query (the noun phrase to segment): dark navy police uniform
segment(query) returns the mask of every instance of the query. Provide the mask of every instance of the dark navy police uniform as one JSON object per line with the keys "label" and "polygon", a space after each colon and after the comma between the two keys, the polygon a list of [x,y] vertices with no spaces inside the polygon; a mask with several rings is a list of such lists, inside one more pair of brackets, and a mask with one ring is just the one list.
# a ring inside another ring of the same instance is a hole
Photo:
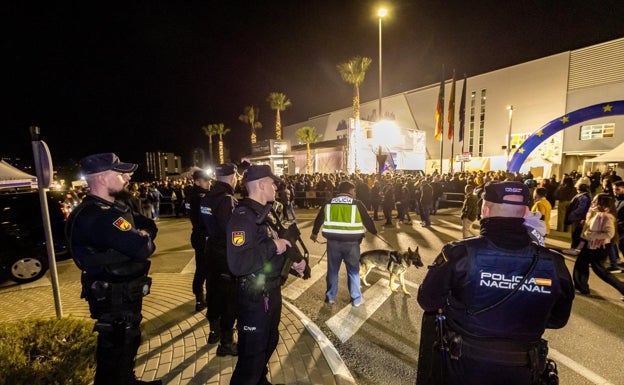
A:
{"label": "dark navy police uniform", "polygon": [[230,271],[238,278],[238,360],[230,384],[235,385],[270,384],[266,378],[268,362],[277,345],[279,337],[278,327],[280,320],[282,304],[281,289],[281,269],[284,262],[284,254],[278,255],[274,240],[277,236],[266,222],[257,223],[270,207],[270,202],[266,207],[248,197],[239,202],[227,226],[227,259]]}
{"label": "dark navy police uniform", "polygon": [[[560,254],[532,242],[523,224],[524,218],[489,217],[482,220],[481,236],[447,244],[430,268],[418,292],[418,301],[424,311],[417,384],[491,384],[526,385],[535,383],[535,373],[533,369],[537,364],[538,345],[545,328],[562,328],[567,322],[570,314],[574,293],[571,277]],[[438,340],[435,320],[438,309],[443,309],[446,321],[448,349],[442,354]],[[510,294],[518,284],[520,289]],[[527,279],[521,282],[525,274]]]}
{"label": "dark navy police uniform", "polygon": [[[140,334],[139,325],[142,318],[141,312],[143,296],[148,294],[151,281],[147,276],[150,265],[148,258],[155,250],[153,241],[158,231],[154,221],[134,212],[125,203],[118,201],[111,203],[89,194],[71,214],[67,224],[67,231],[71,249],[75,262],[82,271],[82,297],[88,301],[92,319],[98,319],[94,329],[98,332],[97,355],[97,364],[94,384],[134,384],[134,361],[140,342]],[[139,233],[139,229],[147,231],[149,237]]]}
{"label": "dark navy police uniform", "polygon": [[[196,270],[195,271],[192,284],[192,290],[196,298],[196,311],[202,311],[206,306],[206,298],[209,292],[209,274],[210,270],[208,258],[206,251],[206,241],[207,235],[205,226],[202,217],[200,201],[207,194],[209,190],[205,189],[198,185],[194,184],[190,190],[187,197],[189,205],[189,216],[192,226],[190,241],[195,253]],[[206,297],[204,295],[204,285],[205,283]]]}
{"label": "dark navy police uniform", "polygon": [[210,191],[201,201],[201,210],[207,236],[207,254],[209,261],[211,273],[207,315],[210,325],[209,343],[216,343],[220,339],[221,343],[217,350],[217,355],[236,355],[236,345],[233,341],[233,328],[236,317],[236,281],[229,269],[226,256],[226,226],[232,215],[232,211],[237,204],[237,200],[234,196],[234,190],[230,184],[220,181],[215,181]]}

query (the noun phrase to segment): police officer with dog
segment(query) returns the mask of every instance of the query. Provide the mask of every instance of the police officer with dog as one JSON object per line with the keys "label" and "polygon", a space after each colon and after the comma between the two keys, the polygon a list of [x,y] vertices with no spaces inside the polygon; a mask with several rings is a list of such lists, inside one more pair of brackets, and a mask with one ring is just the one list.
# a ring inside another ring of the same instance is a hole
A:
{"label": "police officer with dog", "polygon": [[526,385],[541,384],[547,366],[547,343],[541,338],[545,328],[562,328],[568,321],[574,296],[572,280],[562,255],[532,242],[524,225],[524,217],[528,211],[529,191],[527,186],[518,182],[499,182],[485,185],[480,236],[446,244],[431,266],[418,292],[418,301],[425,312],[422,326],[417,384],[433,384]]}
{"label": "police officer with dog", "polygon": [[225,163],[215,166],[216,182],[212,185],[211,190],[201,199],[200,206],[201,215],[206,231],[207,240],[206,255],[209,260],[211,276],[209,280],[210,284],[207,317],[209,321],[210,329],[208,340],[208,344],[220,343],[217,349],[217,356],[237,355],[237,347],[233,339],[233,330],[235,319],[236,283],[235,278],[228,267],[226,253],[226,226],[237,203],[233,193],[238,179],[237,166],[232,163]]}
{"label": "police officer with dog", "polygon": [[[277,345],[279,338],[278,328],[280,320],[282,304],[281,287],[283,281],[281,275],[287,248],[292,246],[288,240],[280,238],[268,221],[274,220],[270,216],[271,202],[275,200],[276,184],[282,181],[272,173],[269,165],[250,165],[242,178],[249,196],[240,201],[227,225],[227,260],[230,271],[237,277],[238,291],[238,360],[232,376],[230,385],[271,385],[266,376],[268,372],[267,364]],[[306,264],[304,260],[292,264],[293,269],[303,275]]]}
{"label": "police officer with dog", "polygon": [[137,164],[121,162],[114,153],[101,153],[88,156],[80,160],[80,166],[91,191],[71,214],[66,225],[66,234],[75,263],[82,271],[82,290],[81,297],[87,300],[92,318],[97,319],[94,330],[98,332],[96,356],[97,362],[94,385],[162,384],[160,380],[145,381],[137,380],[133,372],[135,358],[140,342],[140,325],[143,296],[149,294],[151,279],[147,276],[150,266],[149,256],[155,251],[154,239],[158,233],[154,221],[133,211],[125,202],[131,195],[127,188],[132,173],[137,169]]}

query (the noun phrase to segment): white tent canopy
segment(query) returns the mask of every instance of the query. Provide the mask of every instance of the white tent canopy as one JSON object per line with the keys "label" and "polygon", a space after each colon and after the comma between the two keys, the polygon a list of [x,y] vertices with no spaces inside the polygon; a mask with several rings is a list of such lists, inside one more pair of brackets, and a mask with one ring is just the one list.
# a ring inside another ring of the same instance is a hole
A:
{"label": "white tent canopy", "polygon": [[3,160],[0,160],[0,188],[34,187],[38,186],[37,185],[37,178],[14,167],[8,163]]}
{"label": "white tent canopy", "polygon": [[607,163],[624,162],[624,142],[613,149],[597,157],[585,160],[585,162],[594,163]]}

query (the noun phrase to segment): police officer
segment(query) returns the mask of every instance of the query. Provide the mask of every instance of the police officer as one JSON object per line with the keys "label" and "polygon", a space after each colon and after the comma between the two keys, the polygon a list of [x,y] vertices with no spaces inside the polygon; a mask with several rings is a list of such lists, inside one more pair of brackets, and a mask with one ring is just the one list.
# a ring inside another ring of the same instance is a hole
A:
{"label": "police officer", "polygon": [[206,291],[206,296],[209,295],[209,276],[210,267],[206,250],[206,242],[207,234],[205,225],[200,210],[200,200],[208,193],[210,186],[210,178],[204,170],[197,170],[192,173],[194,182],[187,196],[187,201],[189,205],[189,217],[192,225],[192,229],[190,241],[192,246],[195,251],[195,261],[196,267],[192,284],[192,290],[196,298],[195,310],[199,312],[206,308],[207,305],[204,293],[204,284]]}
{"label": "police officer", "polygon": [[233,340],[233,329],[235,318],[236,282],[227,265],[226,250],[226,226],[237,203],[234,192],[237,181],[237,166],[231,163],[218,164],[215,169],[216,179],[210,190],[202,199],[200,203],[202,216],[207,236],[207,254],[210,266],[210,286],[208,300],[208,309],[207,316],[210,326],[210,331],[208,339],[208,343],[212,344],[221,342],[217,349],[217,356],[237,355],[237,347]]}
{"label": "police officer", "polygon": [[66,229],[66,233],[74,261],[82,271],[82,297],[88,301],[91,317],[97,320],[94,329],[98,334],[96,357],[97,362],[94,385],[161,384],[161,380],[149,381],[138,381],[133,374],[134,361],[140,342],[140,332],[139,325],[142,318],[142,297],[148,294],[151,282],[147,275],[150,265],[148,258],[155,250],[154,240],[158,229],[153,221],[133,211],[124,203],[131,195],[127,188],[132,173],[137,169],[137,164],[121,162],[114,153],[102,153],[88,156],[80,161],[81,168],[90,189],[89,193],[69,217]]}
{"label": "police officer", "polygon": [[[278,343],[279,335],[278,327],[280,320],[282,303],[280,274],[284,263],[284,253],[291,245],[288,240],[279,238],[276,232],[267,223],[268,218],[267,213],[271,208],[271,203],[275,198],[276,184],[281,180],[273,174],[268,165],[250,165],[244,175],[243,180],[249,195],[238,203],[227,226],[227,259],[230,270],[238,279],[238,360],[232,376],[230,385],[266,385],[270,384],[266,377],[268,372],[267,364]],[[306,265],[304,260],[291,266],[302,275]]]}
{"label": "police officer", "polygon": [[371,234],[378,234],[375,226],[362,202],[354,198],[355,187],[350,181],[344,181],[339,184],[337,196],[333,198],[320,209],[315,220],[310,238],[315,242],[321,225],[323,226],[322,234],[327,240],[327,247],[328,269],[326,280],[327,285],[326,298],[327,303],[333,304],[338,290],[338,275],[341,263],[344,260],[347,271],[349,290],[353,306],[358,307],[363,301],[361,290],[359,271],[360,244],[367,229]]}
{"label": "police officer", "polygon": [[480,236],[446,244],[429,270],[418,292],[418,302],[425,311],[422,330],[417,384],[496,384],[521,385],[536,384],[545,367],[546,349],[540,338],[546,328],[560,328],[566,325],[570,314],[574,293],[572,281],[561,255],[532,242],[523,222],[528,210],[529,187],[519,182],[501,182],[485,185]]}

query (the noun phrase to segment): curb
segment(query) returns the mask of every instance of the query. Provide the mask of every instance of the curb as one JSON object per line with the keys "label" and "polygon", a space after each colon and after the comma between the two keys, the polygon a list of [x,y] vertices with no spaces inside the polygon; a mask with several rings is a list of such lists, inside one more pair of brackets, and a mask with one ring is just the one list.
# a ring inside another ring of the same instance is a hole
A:
{"label": "curb", "polygon": [[340,356],[338,352],[326,335],[321,331],[319,327],[294,305],[283,299],[283,304],[288,307],[289,310],[298,317],[317,343],[331,370],[338,385],[357,385],[349,370]]}

